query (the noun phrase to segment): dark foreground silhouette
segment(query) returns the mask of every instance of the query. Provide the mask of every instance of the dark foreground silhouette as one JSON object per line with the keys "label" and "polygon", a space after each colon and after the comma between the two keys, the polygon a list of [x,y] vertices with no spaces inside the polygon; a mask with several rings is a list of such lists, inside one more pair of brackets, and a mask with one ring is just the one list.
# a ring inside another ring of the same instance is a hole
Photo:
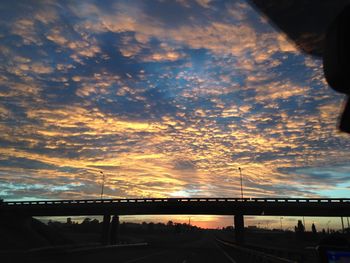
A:
{"label": "dark foreground silhouette", "polygon": [[[96,262],[101,260],[105,261],[128,262],[248,262],[259,262],[268,260],[292,260],[299,262],[319,262],[315,247],[323,240],[332,239],[328,231],[317,231],[315,226],[313,232],[306,232],[300,221],[296,226],[295,231],[268,230],[254,227],[246,228],[246,242],[245,246],[239,246],[234,243],[234,234],[233,227],[229,227],[219,230],[211,230],[203,229],[187,224],[180,224],[170,221],[166,223],[120,223],[117,244],[112,246],[101,246],[101,235],[102,223],[95,219],[86,218],[80,223],[73,222],[68,218],[66,223],[50,221],[46,224],[32,218],[4,220],[4,216],[1,221],[0,231],[1,237],[1,249],[0,254],[1,262]],[[349,241],[349,232],[347,228],[347,233],[342,235],[343,240]]]}

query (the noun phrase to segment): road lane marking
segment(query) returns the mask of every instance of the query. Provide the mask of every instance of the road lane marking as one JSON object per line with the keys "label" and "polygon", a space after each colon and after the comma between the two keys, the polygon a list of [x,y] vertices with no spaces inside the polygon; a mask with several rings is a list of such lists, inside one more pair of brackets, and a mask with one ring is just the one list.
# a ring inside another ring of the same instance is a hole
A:
{"label": "road lane marking", "polygon": [[237,263],[229,254],[224,251],[224,249],[222,249],[219,245],[215,243],[215,244],[219,249],[226,257],[231,263]]}
{"label": "road lane marking", "polygon": [[144,256],[134,259],[128,260],[129,261],[124,261],[124,263],[133,263],[147,258],[150,257],[157,255],[164,254],[170,251],[163,251],[161,252],[154,253]]}

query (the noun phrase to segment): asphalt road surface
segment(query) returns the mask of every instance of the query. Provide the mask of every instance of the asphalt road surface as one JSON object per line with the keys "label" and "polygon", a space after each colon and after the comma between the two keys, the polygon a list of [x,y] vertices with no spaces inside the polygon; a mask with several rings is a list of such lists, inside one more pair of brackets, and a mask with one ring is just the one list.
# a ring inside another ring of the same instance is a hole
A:
{"label": "asphalt road surface", "polygon": [[34,262],[39,263],[44,262],[49,263],[58,262],[91,263],[105,263],[109,262],[132,263],[154,263],[158,262],[167,263],[194,263],[198,262],[202,263],[206,262],[223,263],[239,263],[232,250],[221,245],[215,240],[215,236],[208,234],[204,234],[196,240],[173,245],[167,244],[161,244],[135,247],[113,248],[91,251],[70,252],[62,253],[43,253],[36,255],[9,256],[9,257],[0,259],[1,262]]}

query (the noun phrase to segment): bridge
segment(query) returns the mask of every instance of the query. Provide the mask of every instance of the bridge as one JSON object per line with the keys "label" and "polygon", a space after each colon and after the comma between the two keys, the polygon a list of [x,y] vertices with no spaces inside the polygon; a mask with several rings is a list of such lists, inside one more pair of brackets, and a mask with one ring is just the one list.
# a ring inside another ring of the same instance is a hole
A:
{"label": "bridge", "polygon": [[350,198],[336,199],[314,198],[223,198],[145,198],[143,199],[101,199],[79,200],[56,200],[34,201],[14,201],[2,202],[0,206],[0,215],[5,214],[10,214],[18,216],[90,216],[103,215],[103,242],[106,243],[111,231],[117,232],[119,224],[119,215],[181,215],[234,215],[235,236],[238,243],[244,242],[244,216],[306,216],[329,217],[345,217],[350,216]]}

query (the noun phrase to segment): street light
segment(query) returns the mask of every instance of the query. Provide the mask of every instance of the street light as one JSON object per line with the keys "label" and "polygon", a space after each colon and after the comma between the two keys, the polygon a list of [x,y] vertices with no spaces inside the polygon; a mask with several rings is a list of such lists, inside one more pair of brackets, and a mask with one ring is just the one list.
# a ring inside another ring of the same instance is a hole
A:
{"label": "street light", "polygon": [[102,174],[102,178],[101,193],[101,200],[103,198],[104,186],[105,176],[103,172],[101,170],[100,173]]}
{"label": "street light", "polygon": [[242,174],[242,170],[239,166],[238,170],[239,168],[240,175],[240,179],[241,193],[241,199],[243,199],[243,185]]}

